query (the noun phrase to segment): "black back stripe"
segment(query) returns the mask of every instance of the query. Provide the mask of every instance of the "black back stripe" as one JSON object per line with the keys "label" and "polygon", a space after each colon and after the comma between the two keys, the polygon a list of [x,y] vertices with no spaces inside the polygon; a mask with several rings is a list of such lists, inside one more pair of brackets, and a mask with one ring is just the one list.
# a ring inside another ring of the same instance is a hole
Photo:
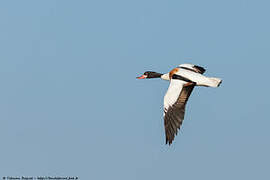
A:
{"label": "black back stripe", "polygon": [[176,79],[181,80],[187,82],[194,83],[194,82],[182,76],[174,74],[172,77],[172,79]]}

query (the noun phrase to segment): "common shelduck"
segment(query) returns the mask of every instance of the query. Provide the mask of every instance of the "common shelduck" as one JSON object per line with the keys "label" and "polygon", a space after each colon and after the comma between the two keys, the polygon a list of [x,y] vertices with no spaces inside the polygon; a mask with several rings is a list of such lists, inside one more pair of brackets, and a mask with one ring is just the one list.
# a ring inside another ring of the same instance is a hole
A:
{"label": "common shelduck", "polygon": [[196,65],[188,64],[182,64],[172,70],[168,73],[164,74],[159,73],[150,71],[146,71],[143,75],[136,78],[141,79],[160,78],[164,80],[169,80],[170,84],[166,94],[164,97],[164,114],[163,112],[165,130],[166,138],[166,144],[171,145],[179,129],[182,124],[184,119],[185,109],[186,104],[191,93],[195,86],[218,87],[222,82],[222,80],[218,78],[208,77],[201,75],[205,72],[204,68]]}

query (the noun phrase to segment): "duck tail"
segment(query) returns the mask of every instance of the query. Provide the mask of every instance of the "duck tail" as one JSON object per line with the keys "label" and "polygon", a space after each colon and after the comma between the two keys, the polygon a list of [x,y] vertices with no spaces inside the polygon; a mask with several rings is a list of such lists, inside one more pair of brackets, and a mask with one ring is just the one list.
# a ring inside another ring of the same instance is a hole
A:
{"label": "duck tail", "polygon": [[208,86],[213,87],[219,87],[222,82],[222,79],[213,77],[210,77],[208,78],[209,80],[207,84]]}

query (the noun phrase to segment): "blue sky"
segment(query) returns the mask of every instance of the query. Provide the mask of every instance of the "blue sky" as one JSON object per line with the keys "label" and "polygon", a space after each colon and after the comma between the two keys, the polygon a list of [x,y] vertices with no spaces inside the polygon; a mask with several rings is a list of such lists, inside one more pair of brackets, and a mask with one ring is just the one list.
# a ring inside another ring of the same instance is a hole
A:
{"label": "blue sky", "polygon": [[[210,180],[245,179],[269,179],[270,146],[269,95],[270,37],[269,10],[270,2],[265,0],[231,0],[223,1],[211,0],[131,1],[118,0],[86,1],[33,1],[5,1],[0,3],[0,49],[0,140],[1,144],[0,163],[0,176],[77,176],[81,179],[156,179],[185,179],[189,180],[206,179]],[[206,75],[220,77],[224,80],[220,88],[196,88],[188,102],[185,119],[180,133],[170,147],[165,145],[164,129],[162,116],[163,98],[169,83],[159,80],[138,80],[134,78],[147,70],[166,72],[181,63],[191,63],[201,65],[207,69]]]}

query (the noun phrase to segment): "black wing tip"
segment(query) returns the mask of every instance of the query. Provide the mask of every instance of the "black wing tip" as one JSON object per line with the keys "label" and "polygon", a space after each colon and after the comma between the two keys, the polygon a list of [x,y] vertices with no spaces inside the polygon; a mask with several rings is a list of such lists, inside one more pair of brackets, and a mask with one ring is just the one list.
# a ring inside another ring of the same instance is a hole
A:
{"label": "black wing tip", "polygon": [[172,143],[173,142],[166,142],[166,146],[168,144],[170,147]]}
{"label": "black wing tip", "polygon": [[167,136],[166,138],[166,146],[168,143],[169,147],[172,143],[174,139],[174,137],[171,139],[170,140]]}
{"label": "black wing tip", "polygon": [[202,67],[197,65],[194,65],[194,68],[198,69],[200,72],[201,73],[203,74],[206,70],[205,69],[205,68]]}
{"label": "black wing tip", "polygon": [[172,143],[173,142],[170,142],[166,141],[166,146],[168,143],[169,147]]}
{"label": "black wing tip", "polygon": [[222,84],[222,80],[221,80],[218,85],[218,87]]}

